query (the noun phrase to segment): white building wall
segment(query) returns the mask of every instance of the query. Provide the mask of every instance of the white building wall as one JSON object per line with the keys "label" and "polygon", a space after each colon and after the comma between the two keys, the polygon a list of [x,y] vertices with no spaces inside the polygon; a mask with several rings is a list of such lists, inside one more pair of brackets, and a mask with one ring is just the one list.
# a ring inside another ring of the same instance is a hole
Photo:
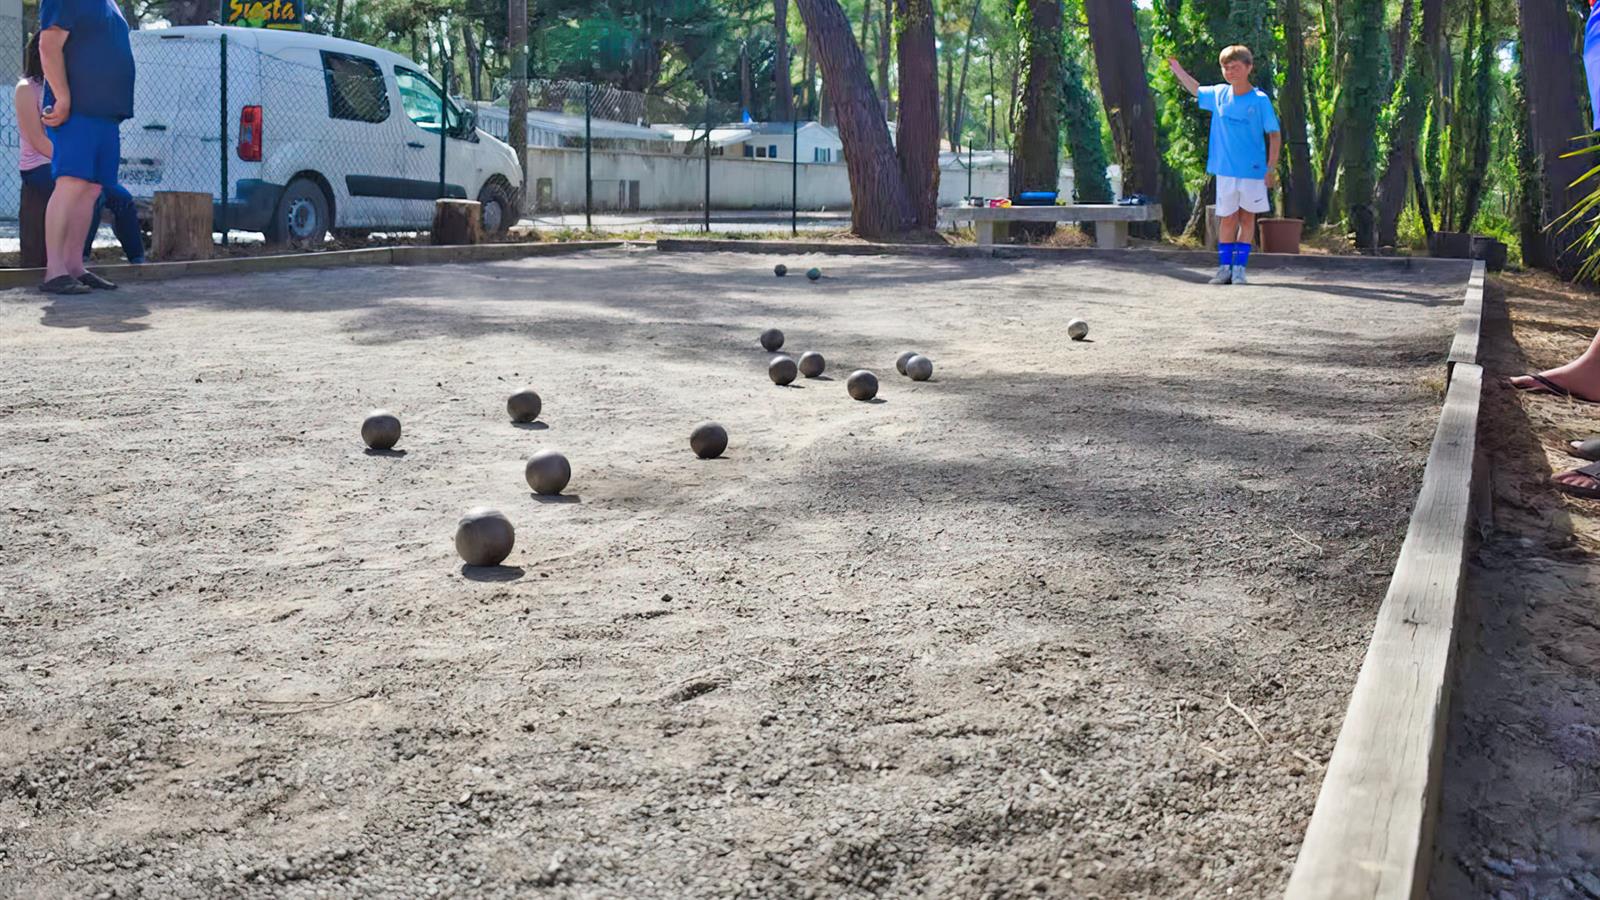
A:
{"label": "white building wall", "polygon": [[[595,207],[600,210],[618,209],[618,197],[627,195],[618,182],[639,181],[639,208],[645,210],[682,210],[699,208],[705,197],[705,157],[595,151],[593,157]],[[712,159],[711,202],[715,209],[787,209],[791,203],[793,168],[787,161],[773,162],[724,156]],[[584,202],[584,155],[581,149],[529,148],[529,198],[539,197],[539,179],[550,179],[554,206],[563,211],[581,210]],[[798,167],[799,206],[804,209],[847,209],[851,200],[845,165],[801,163]],[[973,171],[973,193],[982,196],[1004,196],[1007,191],[1007,173],[1003,168]],[[945,169],[941,176],[940,205],[957,205],[967,192],[967,175],[964,169]]]}

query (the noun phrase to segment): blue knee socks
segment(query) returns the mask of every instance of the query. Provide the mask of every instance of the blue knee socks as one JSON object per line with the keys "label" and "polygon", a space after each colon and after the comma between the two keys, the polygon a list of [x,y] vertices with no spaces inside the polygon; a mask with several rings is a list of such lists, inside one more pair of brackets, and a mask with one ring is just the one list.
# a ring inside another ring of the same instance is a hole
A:
{"label": "blue knee socks", "polygon": [[1233,256],[1233,265],[1242,268],[1246,266],[1252,249],[1252,245],[1248,243],[1237,243],[1233,245],[1234,249]]}
{"label": "blue knee socks", "polygon": [[1219,243],[1218,248],[1219,264],[1224,267],[1232,266],[1233,262],[1234,249],[1236,245],[1232,243]]}

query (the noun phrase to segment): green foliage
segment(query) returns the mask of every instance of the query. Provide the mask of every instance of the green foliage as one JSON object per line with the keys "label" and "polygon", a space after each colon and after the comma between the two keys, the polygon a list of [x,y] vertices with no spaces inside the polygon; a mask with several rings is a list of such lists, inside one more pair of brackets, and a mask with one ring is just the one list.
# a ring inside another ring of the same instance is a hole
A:
{"label": "green foliage", "polygon": [[1383,0],[1344,0],[1341,6],[1340,30],[1344,56],[1348,61],[1340,86],[1342,102],[1339,112],[1347,125],[1342,131],[1343,156],[1340,184],[1345,206],[1350,218],[1357,246],[1364,249],[1374,247],[1376,242],[1376,223],[1374,205],[1378,145],[1376,129],[1362,123],[1377,123],[1383,104],[1383,95],[1389,50],[1383,28]]}
{"label": "green foliage", "polygon": [[1088,203],[1108,202],[1113,199],[1112,187],[1106,173],[1108,157],[1102,135],[1099,104],[1086,86],[1082,57],[1084,50],[1073,26],[1069,23],[1063,27],[1064,52],[1062,66],[1062,100],[1061,114],[1074,174],[1074,201]]}
{"label": "green foliage", "polygon": [[[1155,0],[1152,10],[1154,14],[1154,42],[1158,58],[1175,57],[1192,74],[1203,83],[1220,81],[1218,54],[1225,43],[1220,36],[1229,30],[1230,0]],[[1195,101],[1163,64],[1156,67],[1153,85],[1164,102],[1158,118],[1170,141],[1169,161],[1191,181],[1199,181],[1204,173],[1209,131],[1209,115],[1201,111]]]}

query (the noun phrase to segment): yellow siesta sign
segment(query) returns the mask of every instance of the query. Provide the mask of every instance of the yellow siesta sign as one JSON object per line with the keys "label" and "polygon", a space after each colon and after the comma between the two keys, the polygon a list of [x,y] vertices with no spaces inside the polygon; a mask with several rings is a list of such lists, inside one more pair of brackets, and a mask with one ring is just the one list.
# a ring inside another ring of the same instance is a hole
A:
{"label": "yellow siesta sign", "polygon": [[231,26],[297,30],[302,30],[302,13],[300,0],[226,0],[226,24]]}

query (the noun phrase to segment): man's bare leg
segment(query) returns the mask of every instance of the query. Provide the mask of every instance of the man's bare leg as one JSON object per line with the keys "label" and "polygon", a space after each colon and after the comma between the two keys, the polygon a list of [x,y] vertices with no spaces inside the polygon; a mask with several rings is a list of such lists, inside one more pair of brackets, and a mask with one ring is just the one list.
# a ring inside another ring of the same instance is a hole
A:
{"label": "man's bare leg", "polygon": [[86,272],[83,262],[83,246],[88,234],[95,203],[102,189],[98,184],[70,176],[64,176],[58,179],[46,210],[45,230],[47,263],[45,282],[66,274],[75,278]]}

